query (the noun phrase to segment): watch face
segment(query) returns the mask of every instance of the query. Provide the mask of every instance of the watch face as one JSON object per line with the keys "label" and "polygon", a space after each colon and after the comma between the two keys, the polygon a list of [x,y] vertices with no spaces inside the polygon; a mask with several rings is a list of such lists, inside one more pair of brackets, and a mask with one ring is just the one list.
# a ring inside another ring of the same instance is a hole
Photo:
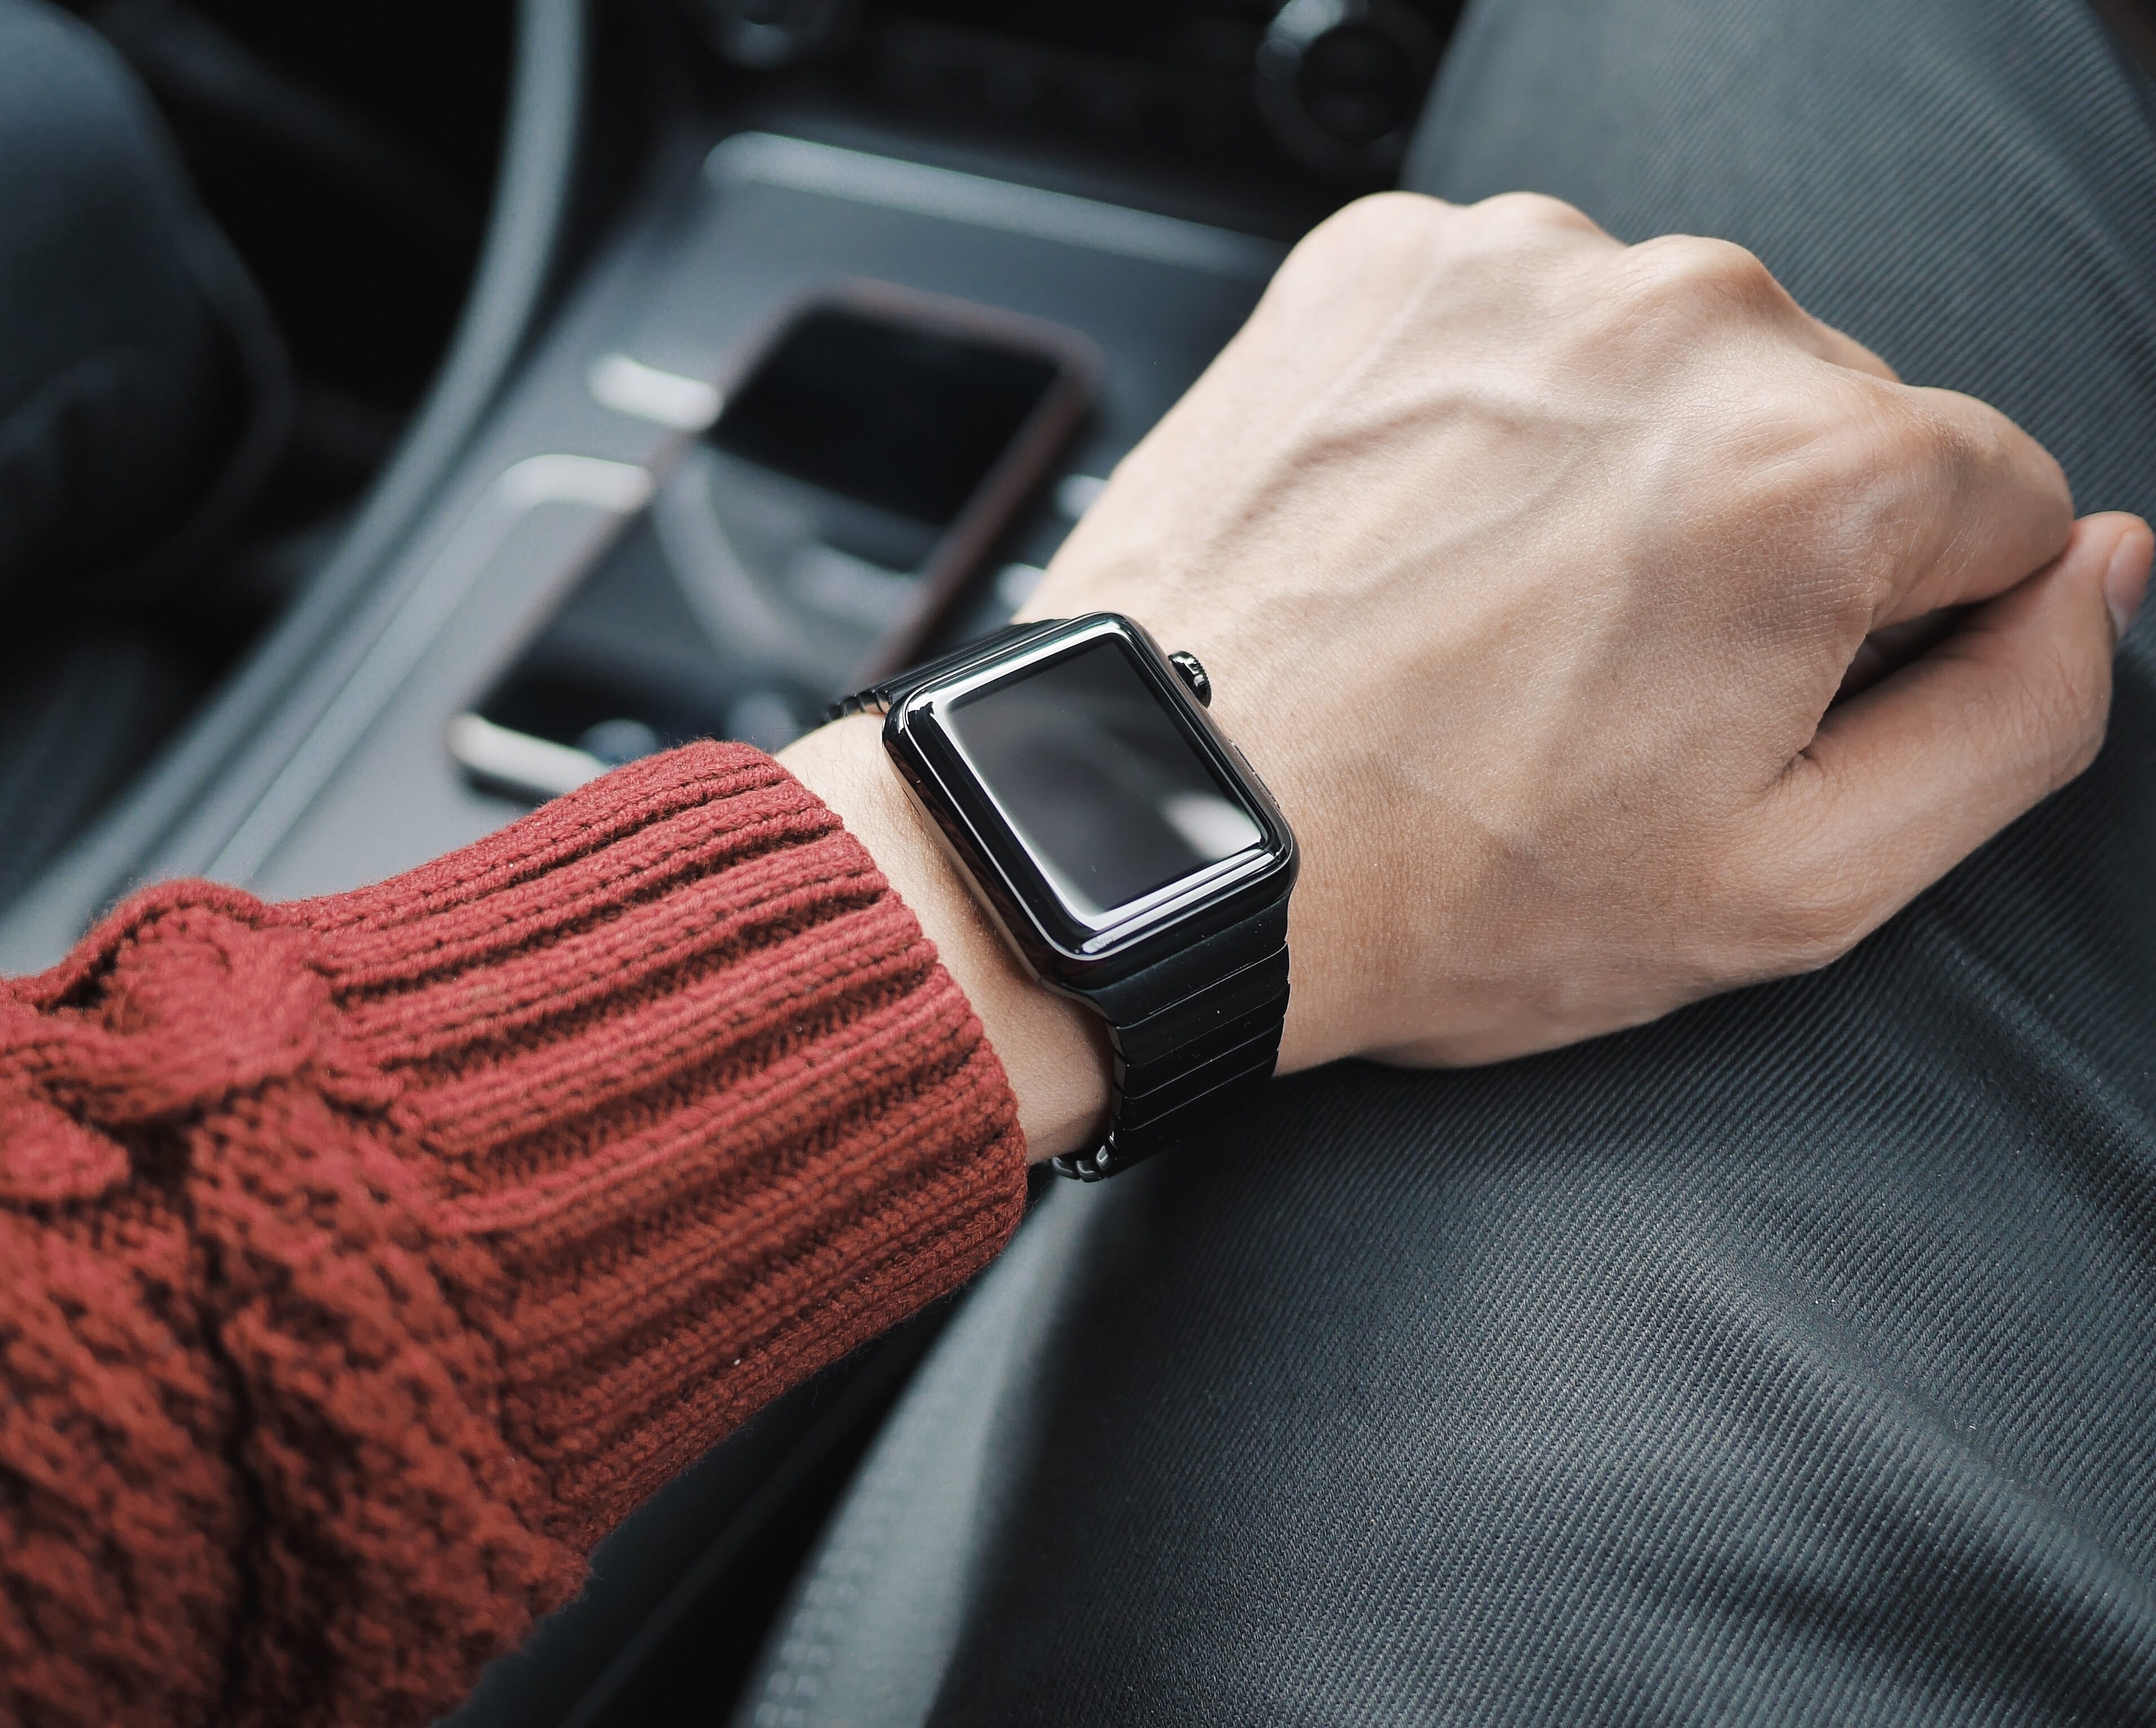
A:
{"label": "watch face", "polygon": [[1086,620],[1043,648],[913,696],[905,706],[909,732],[943,762],[938,776],[968,820],[976,851],[984,854],[1040,933],[1075,954],[1097,953],[1119,933],[1156,924],[1281,863],[1292,850],[1277,815],[1245,778],[1158,656],[1123,620]]}
{"label": "watch face", "polygon": [[1073,918],[1090,924],[1261,843],[1265,833],[1254,811],[1216,774],[1142,679],[1122,641],[1098,639],[1069,657],[953,701],[944,722],[958,749],[998,802],[1015,835]]}

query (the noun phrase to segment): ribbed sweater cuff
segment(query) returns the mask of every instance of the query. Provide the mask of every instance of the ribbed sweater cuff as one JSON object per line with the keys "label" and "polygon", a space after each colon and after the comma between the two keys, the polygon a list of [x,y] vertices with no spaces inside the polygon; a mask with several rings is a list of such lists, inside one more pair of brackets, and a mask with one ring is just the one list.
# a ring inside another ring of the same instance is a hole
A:
{"label": "ribbed sweater cuff", "polygon": [[704,744],[623,769],[471,848],[375,889],[278,910],[318,934],[320,959],[354,1047],[395,1086],[395,1137],[424,1173],[445,1277],[498,1359],[504,1435],[547,1483],[549,1533],[582,1546],[706,1446],[791,1385],[970,1277],[1006,1242],[1023,1211],[1024,1157],[1010,1089],[971,1009],[861,846],[778,764],[745,747]]}
{"label": "ribbed sweater cuff", "polygon": [[741,747],[700,745],[619,772],[468,850],[378,888],[283,908],[205,883],[173,883],[136,897],[44,976],[0,988],[0,1721],[113,1727],[427,1721],[578,1583],[588,1546],[651,1489],[780,1391],[967,1278],[1005,1241],[1021,1214],[1024,1163],[1012,1096],[979,1026],[912,918],[834,817],[767,758]]}

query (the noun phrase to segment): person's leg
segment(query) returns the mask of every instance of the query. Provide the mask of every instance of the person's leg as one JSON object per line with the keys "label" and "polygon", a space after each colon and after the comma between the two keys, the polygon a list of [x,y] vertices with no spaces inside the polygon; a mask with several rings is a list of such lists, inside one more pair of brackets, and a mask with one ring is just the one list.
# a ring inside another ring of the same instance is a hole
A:
{"label": "person's leg", "polygon": [[[839,1526],[742,1720],[763,1725],[846,1720],[952,1723],[2156,1720],[2156,705],[2147,620],[2123,664],[2112,742],[2096,768],[1828,974],[1712,1002],[1640,1032],[1496,1070],[1429,1076],[1348,1068],[1289,1082],[1240,1130],[1090,1193],[1058,1195],[1047,1226],[1086,1211],[1084,1246],[1029,1293],[1037,1342],[974,1363],[993,1412],[905,1417]],[[1969,388],[2006,406],[2061,454],[2086,505],[2156,510],[2156,147],[2148,87],[2073,0],[1492,0],[1469,18],[1415,164],[1418,183],[1460,198],[1525,187],[1570,197],[1627,239],[1681,228],[1748,242],[1806,300],[1920,380]],[[906,1615],[933,1664],[884,1688],[864,1660]],[[965,1511],[899,1540],[909,1479]]]}
{"label": "person's leg", "polygon": [[259,480],[280,439],[281,352],[250,285],[199,206],[158,120],[120,59],[83,24],[38,0],[0,0],[0,604],[64,599],[69,589],[124,576],[154,578],[208,552]]}
{"label": "person's leg", "polygon": [[1835,0],[1804,5],[1789,0],[1512,0],[1475,7],[1464,22],[1404,175],[1410,186],[1460,202],[1527,188],[1572,201],[1623,239],[1686,231],[1735,240],[1757,251],[1805,307],[1866,342],[1912,381],[1972,392],[2018,419],[2061,457],[2083,510],[2156,508],[2156,88],[2082,0]]}

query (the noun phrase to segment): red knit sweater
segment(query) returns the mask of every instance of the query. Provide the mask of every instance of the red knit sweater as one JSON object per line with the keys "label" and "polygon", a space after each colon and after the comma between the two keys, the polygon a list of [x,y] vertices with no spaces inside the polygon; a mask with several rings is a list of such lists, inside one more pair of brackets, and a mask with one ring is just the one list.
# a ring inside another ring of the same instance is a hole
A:
{"label": "red knit sweater", "polygon": [[457,1700],[484,1664],[577,1589],[588,1547],[653,1489],[778,1392],[979,1269],[1014,1230],[1024,1201],[1024,1155],[1009,1088],[965,1000],[857,841],[774,762],[741,746],[700,745],[623,770],[468,850],[374,889],[285,907],[198,882],[151,890],[116,913],[54,972],[0,989],[0,1725],[418,1725]]}

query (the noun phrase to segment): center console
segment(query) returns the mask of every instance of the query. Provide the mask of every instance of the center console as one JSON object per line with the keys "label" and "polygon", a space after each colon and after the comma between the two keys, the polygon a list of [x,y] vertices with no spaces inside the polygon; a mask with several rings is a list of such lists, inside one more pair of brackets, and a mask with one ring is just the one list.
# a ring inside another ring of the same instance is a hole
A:
{"label": "center console", "polygon": [[834,68],[855,92],[952,120],[1028,128],[1111,146],[1305,172],[1339,182],[1382,180],[1394,170],[1459,8],[1458,0],[1116,0],[1081,5],[1031,0],[683,0],[689,18],[713,54],[755,72],[820,63]]}
{"label": "center console", "polygon": [[[370,637],[337,671],[338,693],[214,854],[211,872],[275,898],[316,895],[375,880],[484,835],[553,785],[495,758],[470,725],[556,621],[588,574],[646,533],[693,544],[716,518],[679,483],[708,487],[711,460],[699,424],[789,307],[866,285],[1035,321],[1079,338],[1100,357],[1090,413],[973,567],[943,618],[951,640],[999,626],[1115,464],[1192,381],[1247,314],[1285,249],[1278,242],[1229,229],[813,137],[758,129],[725,136],[659,199],[584,291],[500,418],[464,497],[394,588],[385,588]],[[797,728],[816,679],[838,694],[859,639],[833,621],[834,653],[803,663],[814,642],[742,605],[719,616],[688,599],[694,554],[675,555],[679,628],[643,632],[653,684],[679,677],[675,662],[694,644],[773,669],[762,689],[793,703],[767,744]],[[634,603],[625,580],[611,590],[623,609]],[[622,610],[616,635],[637,634]]]}

